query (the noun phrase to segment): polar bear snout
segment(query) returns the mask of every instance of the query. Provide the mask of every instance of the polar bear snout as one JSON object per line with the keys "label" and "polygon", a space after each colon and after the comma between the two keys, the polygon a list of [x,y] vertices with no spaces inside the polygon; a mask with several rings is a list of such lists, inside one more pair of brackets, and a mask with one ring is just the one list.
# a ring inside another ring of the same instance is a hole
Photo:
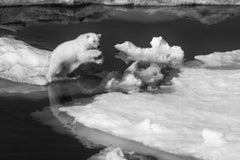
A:
{"label": "polar bear snout", "polygon": [[89,49],[100,49],[100,42],[98,41],[94,41],[92,42],[94,43],[90,44]]}

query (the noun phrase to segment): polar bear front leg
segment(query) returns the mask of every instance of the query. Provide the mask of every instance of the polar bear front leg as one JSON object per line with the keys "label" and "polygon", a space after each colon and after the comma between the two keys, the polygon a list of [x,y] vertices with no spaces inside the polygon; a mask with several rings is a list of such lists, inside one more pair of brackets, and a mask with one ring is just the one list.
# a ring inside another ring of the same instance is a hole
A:
{"label": "polar bear front leg", "polygon": [[83,63],[78,61],[76,62],[75,62],[71,64],[70,63],[69,72],[67,73],[71,73],[72,72],[82,64]]}
{"label": "polar bear front leg", "polygon": [[57,62],[52,63],[51,61],[47,75],[47,77],[46,77],[48,81],[48,82],[52,82],[57,75],[58,74],[60,73],[61,67],[61,63]]}

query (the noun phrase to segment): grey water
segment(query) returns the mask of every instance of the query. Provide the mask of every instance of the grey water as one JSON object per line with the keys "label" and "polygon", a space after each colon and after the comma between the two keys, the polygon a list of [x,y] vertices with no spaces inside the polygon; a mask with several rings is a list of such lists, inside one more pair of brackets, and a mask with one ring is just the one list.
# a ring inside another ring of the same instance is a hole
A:
{"label": "grey water", "polygon": [[[39,48],[52,50],[59,44],[65,41],[73,39],[79,35],[88,32],[102,33],[101,46],[105,59],[103,66],[99,69],[106,71],[122,71],[126,69],[127,65],[118,59],[114,58],[115,50],[113,46],[118,43],[128,40],[141,47],[148,47],[152,37],[157,36],[161,36],[171,45],[178,45],[182,47],[185,52],[185,61],[193,59],[195,55],[204,54],[208,54],[215,51],[228,51],[240,48],[240,12],[239,8],[231,7],[194,7],[138,8],[134,8],[94,6],[85,6],[80,8],[50,7],[30,7],[0,8],[1,13],[0,22],[0,35],[4,36],[9,35]],[[101,93],[101,90],[95,90],[102,82],[102,76],[86,76],[75,82],[70,82],[58,83],[43,87],[30,86],[25,84],[21,84],[0,80],[0,124],[1,128],[0,137],[0,159],[6,160],[25,159],[47,160],[58,159],[79,159],[83,160],[87,159],[100,151],[104,147],[101,145],[96,146],[69,133],[68,128],[52,126],[61,126],[61,116],[64,120],[68,119],[63,115],[54,115],[56,111],[54,107],[55,102],[59,105],[66,104],[73,104],[77,102],[83,103],[90,103],[96,94]],[[79,133],[90,134],[90,130],[83,130]],[[50,13],[45,11],[55,11]],[[65,16],[68,18],[60,19]],[[49,13],[49,15],[43,15]]]}

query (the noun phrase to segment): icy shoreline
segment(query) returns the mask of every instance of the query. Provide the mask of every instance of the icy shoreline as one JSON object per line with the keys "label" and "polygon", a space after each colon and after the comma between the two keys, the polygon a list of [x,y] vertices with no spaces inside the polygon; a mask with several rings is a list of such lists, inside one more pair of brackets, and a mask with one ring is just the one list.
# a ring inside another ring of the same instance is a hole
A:
{"label": "icy shoreline", "polygon": [[113,0],[115,1],[109,0],[1,0],[0,2],[0,6],[12,6],[25,5],[23,6],[30,5],[51,5],[55,4],[60,5],[65,5],[72,6],[86,4],[94,4],[113,5],[122,5],[141,6],[170,6],[189,5],[240,5],[240,0],[227,0],[223,1],[215,0],[166,0],[117,0]]}

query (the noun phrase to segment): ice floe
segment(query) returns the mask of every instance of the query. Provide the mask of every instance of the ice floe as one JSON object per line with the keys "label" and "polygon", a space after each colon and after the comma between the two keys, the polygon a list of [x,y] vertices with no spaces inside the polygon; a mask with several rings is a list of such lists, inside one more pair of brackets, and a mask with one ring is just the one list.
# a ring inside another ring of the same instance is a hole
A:
{"label": "ice floe", "polygon": [[0,40],[0,77],[6,79],[17,82],[27,83],[31,84],[44,85],[48,83],[48,82],[45,77],[45,73],[46,74],[48,69],[50,56],[51,52],[49,51],[35,48],[19,40],[15,40],[14,38],[5,37],[1,37]]}
{"label": "ice floe", "polygon": [[[236,68],[232,69],[212,69],[201,67],[196,67],[192,68],[186,67],[182,67],[178,76],[172,79],[172,85],[165,86],[161,86],[160,90],[169,89],[171,92],[148,93],[138,92],[127,94],[116,92],[109,93],[96,96],[93,102],[83,106],[82,105],[65,108],[60,108],[60,110],[75,118],[76,121],[85,125],[88,127],[96,129],[124,138],[142,143],[145,145],[179,155],[186,155],[207,160],[231,160],[240,158],[240,99],[240,69]],[[236,59],[237,52],[230,52],[230,56],[223,54],[217,55],[223,59]],[[231,66],[239,63],[235,61],[230,61]]]}
{"label": "ice floe", "polygon": [[235,51],[221,52],[216,52],[206,55],[198,55],[194,57],[197,60],[201,61],[203,64],[202,66],[206,67],[215,68],[221,67],[222,68],[240,68],[240,50],[233,50]]}

